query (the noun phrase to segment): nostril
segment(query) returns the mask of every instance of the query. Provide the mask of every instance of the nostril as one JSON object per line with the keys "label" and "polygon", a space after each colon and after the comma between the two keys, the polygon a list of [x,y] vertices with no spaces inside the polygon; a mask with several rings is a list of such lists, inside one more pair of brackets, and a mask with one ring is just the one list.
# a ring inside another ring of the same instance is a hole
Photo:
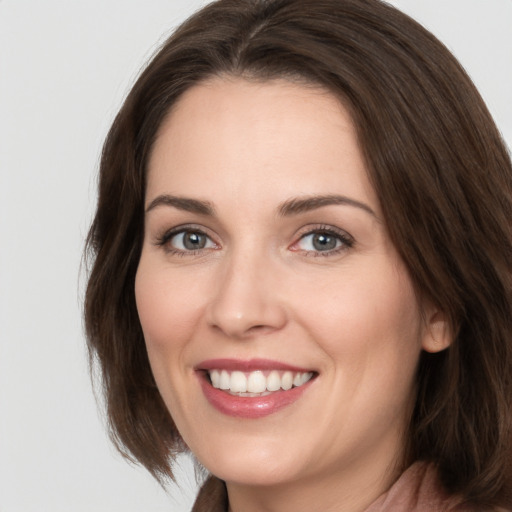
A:
{"label": "nostril", "polygon": [[247,330],[248,335],[249,334],[256,334],[254,333],[260,334],[264,334],[268,332],[270,333],[271,332],[275,330],[275,328],[271,326],[260,324],[262,325],[257,325],[253,326]]}
{"label": "nostril", "polygon": [[283,306],[274,294],[265,292],[265,290],[257,290],[248,291],[232,284],[231,288],[226,285],[226,290],[212,299],[206,314],[206,320],[209,326],[229,337],[242,339],[250,336],[271,333],[283,327],[286,323],[287,317]]}

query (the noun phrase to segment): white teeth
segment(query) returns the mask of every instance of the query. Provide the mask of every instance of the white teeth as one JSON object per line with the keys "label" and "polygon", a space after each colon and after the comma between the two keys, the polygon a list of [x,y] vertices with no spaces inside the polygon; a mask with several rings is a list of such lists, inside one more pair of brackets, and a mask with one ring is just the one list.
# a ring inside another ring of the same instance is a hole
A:
{"label": "white teeth", "polygon": [[247,391],[253,393],[261,393],[266,391],[266,379],[264,375],[261,371],[250,372],[247,382]]}
{"label": "white teeth", "polygon": [[244,373],[239,371],[235,371],[231,373],[230,382],[230,390],[235,393],[242,392],[247,392],[247,378]]}
{"label": "white teeth", "polygon": [[266,387],[268,391],[276,391],[280,389],[281,387],[281,379],[278,371],[273,370],[275,371],[271,371],[267,378],[267,385]]}
{"label": "white teeth", "polygon": [[220,388],[220,373],[218,370],[214,370],[210,372],[210,377],[213,387],[218,388]]}
{"label": "white teeth", "polygon": [[293,382],[293,376],[292,372],[288,371],[283,374],[281,386],[284,390],[288,390],[292,388]]}
{"label": "white teeth", "polygon": [[302,373],[301,376],[301,385],[302,385],[308,382],[313,376],[313,374],[309,372],[307,373]]}
{"label": "white teeth", "polygon": [[266,377],[264,372],[259,370],[246,373],[239,371],[228,372],[227,370],[221,370],[215,369],[208,372],[213,387],[235,393],[252,393],[256,394],[260,393],[273,392],[282,389],[286,391],[304,384],[312,378],[313,372],[293,372],[289,371],[281,372],[274,370],[270,371]]}
{"label": "white teeth", "polygon": [[219,388],[223,390],[228,390],[230,387],[230,377],[229,373],[225,370],[222,370],[221,374],[220,372],[220,377]]}

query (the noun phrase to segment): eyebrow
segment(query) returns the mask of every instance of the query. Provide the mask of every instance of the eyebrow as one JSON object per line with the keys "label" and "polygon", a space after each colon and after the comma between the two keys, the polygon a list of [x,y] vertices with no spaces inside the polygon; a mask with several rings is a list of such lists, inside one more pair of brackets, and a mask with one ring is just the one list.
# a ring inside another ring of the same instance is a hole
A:
{"label": "eyebrow", "polygon": [[207,216],[215,216],[215,210],[212,204],[208,201],[199,200],[175,196],[164,194],[165,195],[160,195],[153,199],[146,209],[146,213],[160,206],[170,206],[180,210]]}
{"label": "eyebrow", "polygon": [[279,215],[284,217],[296,215],[317,209],[325,206],[336,205],[344,205],[359,208],[378,219],[376,213],[366,204],[342,195],[316,195],[290,199],[282,204],[278,210]]}
{"label": "eyebrow", "polygon": [[[280,205],[277,210],[278,214],[283,217],[294,216],[327,206],[334,205],[344,205],[358,208],[368,213],[377,219],[378,218],[374,211],[366,204],[342,195],[314,195],[310,196],[289,199]],[[169,206],[180,210],[207,216],[215,216],[215,209],[212,202],[164,194],[153,199],[146,209],[146,213],[160,206]]]}

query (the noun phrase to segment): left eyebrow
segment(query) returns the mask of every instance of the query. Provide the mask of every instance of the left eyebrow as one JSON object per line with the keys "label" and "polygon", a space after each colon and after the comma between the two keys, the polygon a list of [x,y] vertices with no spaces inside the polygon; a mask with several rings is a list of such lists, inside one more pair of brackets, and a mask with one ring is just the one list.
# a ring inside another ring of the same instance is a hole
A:
{"label": "left eyebrow", "polygon": [[296,215],[320,208],[325,206],[336,205],[344,205],[358,208],[366,212],[378,220],[376,213],[366,204],[342,195],[315,195],[312,196],[293,198],[282,203],[278,209],[278,214],[283,217]]}
{"label": "left eyebrow", "polygon": [[215,210],[211,202],[194,199],[163,194],[153,199],[146,209],[146,213],[160,206],[166,206],[173,207],[177,209],[207,216],[215,216]]}

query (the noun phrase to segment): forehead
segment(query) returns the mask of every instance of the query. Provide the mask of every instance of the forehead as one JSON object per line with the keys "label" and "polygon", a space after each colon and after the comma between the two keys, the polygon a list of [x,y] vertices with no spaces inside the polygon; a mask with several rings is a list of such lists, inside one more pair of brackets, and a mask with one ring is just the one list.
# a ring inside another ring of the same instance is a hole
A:
{"label": "forehead", "polygon": [[277,80],[261,83],[250,82],[242,79],[225,79],[217,78],[189,89],[179,100],[160,128],[148,166],[147,201],[158,194],[169,193],[213,200],[247,200],[252,197],[265,202],[281,201],[288,196],[337,193],[371,203],[373,208],[377,208],[377,201],[367,178],[366,170],[351,117],[340,101],[324,89]]}

